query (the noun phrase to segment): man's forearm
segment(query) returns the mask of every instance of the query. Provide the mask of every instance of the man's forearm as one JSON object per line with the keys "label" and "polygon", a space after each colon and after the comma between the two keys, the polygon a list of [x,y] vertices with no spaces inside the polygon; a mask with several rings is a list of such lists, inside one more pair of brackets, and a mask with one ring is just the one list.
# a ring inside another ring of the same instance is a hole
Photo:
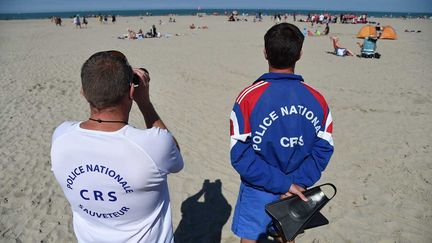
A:
{"label": "man's forearm", "polygon": [[138,105],[141,112],[144,118],[145,123],[147,128],[156,127],[158,127],[162,129],[167,129],[165,125],[161,119],[160,118],[151,102],[149,102],[145,104]]}
{"label": "man's forearm", "polygon": [[[156,111],[152,103],[150,102],[143,104],[139,104],[138,106],[144,118],[146,125],[147,128],[157,127],[159,128],[168,130],[168,129],[159,116]],[[177,141],[173,135],[173,139],[178,149],[180,149],[180,148]]]}

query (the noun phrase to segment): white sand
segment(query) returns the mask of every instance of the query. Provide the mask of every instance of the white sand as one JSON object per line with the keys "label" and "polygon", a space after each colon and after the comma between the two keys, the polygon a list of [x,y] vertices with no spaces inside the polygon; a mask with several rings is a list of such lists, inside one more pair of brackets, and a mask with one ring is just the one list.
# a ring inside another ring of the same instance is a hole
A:
{"label": "white sand", "polygon": [[[185,159],[185,170],[169,179],[172,202],[174,227],[178,228],[182,215],[180,211],[182,203],[200,190],[205,179],[222,181],[222,196],[213,188],[215,199],[204,205],[189,204],[184,206],[191,214],[183,217],[181,236],[182,242],[206,242],[202,236],[217,235],[222,225],[222,242],[238,242],[238,238],[231,233],[231,216],[225,224],[224,213],[233,213],[240,179],[229,162],[229,114],[236,95],[245,87],[266,71],[266,63],[262,54],[264,33],[272,24],[269,18],[261,23],[244,22],[228,23],[225,17],[198,17],[176,17],[177,23],[168,23],[168,17],[119,18],[117,24],[100,24],[94,19],[89,19],[88,29],[74,29],[70,19],[64,19],[64,27],[57,27],[48,20],[0,21],[0,120],[0,242],[75,242],[69,206],[50,170],[50,143],[52,130],[64,120],[84,120],[88,118],[87,104],[80,94],[80,66],[92,54],[101,50],[116,49],[125,53],[132,65],[145,67],[151,72],[152,98],[159,113],[178,139]],[[325,95],[332,110],[334,125],[335,153],[320,182],[332,182],[339,188],[338,195],[322,211],[330,220],[330,225],[312,230],[299,237],[297,242],[432,242],[432,83],[432,24],[430,20],[379,19],[382,25],[390,24],[397,30],[400,39],[393,41],[378,41],[378,51],[383,55],[380,60],[362,59],[355,57],[339,57],[326,53],[332,49],[329,37],[316,37],[306,38],[302,60],[298,64],[296,72]],[[115,37],[125,33],[127,28],[149,30],[154,23],[162,33],[181,34],[169,38],[137,40],[120,40]],[[331,25],[331,33],[340,36],[341,44],[358,53],[355,36],[361,25]],[[134,108],[131,123],[139,127],[144,127],[139,114]],[[209,30],[188,30],[191,22],[198,26],[207,25]],[[405,29],[422,30],[422,33],[404,33]],[[163,19],[165,23],[159,27],[158,19]],[[306,24],[298,24],[302,29]]]}

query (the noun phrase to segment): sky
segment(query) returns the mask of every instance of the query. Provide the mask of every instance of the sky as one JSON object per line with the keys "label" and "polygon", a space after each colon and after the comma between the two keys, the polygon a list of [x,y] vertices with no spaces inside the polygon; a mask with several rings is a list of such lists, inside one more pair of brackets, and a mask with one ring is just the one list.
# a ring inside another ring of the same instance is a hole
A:
{"label": "sky", "polygon": [[0,13],[17,13],[75,11],[108,10],[132,10],[155,9],[175,9],[179,8],[196,9],[200,7],[203,9],[217,8],[228,9],[240,9],[244,8],[255,9],[284,9],[319,10],[337,10],[395,12],[401,12],[405,13],[416,12],[432,13],[432,0],[0,0]]}

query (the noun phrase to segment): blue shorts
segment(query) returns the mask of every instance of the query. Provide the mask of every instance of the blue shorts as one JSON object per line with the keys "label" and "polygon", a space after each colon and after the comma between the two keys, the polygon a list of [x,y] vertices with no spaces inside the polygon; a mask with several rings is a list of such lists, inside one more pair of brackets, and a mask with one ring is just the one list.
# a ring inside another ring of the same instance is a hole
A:
{"label": "blue shorts", "polygon": [[278,200],[281,196],[275,194],[255,189],[246,185],[242,182],[241,184],[233,218],[232,228],[231,228],[234,234],[241,238],[252,240],[257,240],[266,236],[266,230],[268,225],[271,221],[271,219],[265,211],[265,204]]}

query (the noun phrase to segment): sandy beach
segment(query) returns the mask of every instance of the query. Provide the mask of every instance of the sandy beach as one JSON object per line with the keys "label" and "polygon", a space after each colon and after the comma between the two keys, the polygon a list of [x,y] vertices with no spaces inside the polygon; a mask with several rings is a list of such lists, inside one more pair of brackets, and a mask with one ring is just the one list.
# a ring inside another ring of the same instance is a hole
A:
{"label": "sandy beach", "polygon": [[[101,24],[94,18],[90,18],[88,28],[78,29],[74,27],[71,19],[63,19],[63,27],[57,27],[49,20],[22,20],[0,21],[0,188],[0,242],[75,242],[70,208],[50,169],[50,143],[53,129],[65,120],[88,120],[87,102],[80,96],[80,68],[84,61],[96,51],[115,49],[125,53],[133,67],[147,67],[151,76],[151,98],[160,115],[179,141],[185,162],[184,170],[170,177],[169,182],[173,214],[173,224],[177,242],[208,242],[212,240],[226,243],[240,242],[230,229],[240,181],[229,160],[229,116],[234,100],[240,91],[267,70],[267,64],[263,56],[263,35],[274,24],[268,16],[261,22],[229,22],[223,16],[176,16],[176,23],[168,23],[169,16],[155,17],[119,17],[116,24]],[[380,40],[377,44],[381,59],[366,59],[355,57],[339,57],[329,53],[333,50],[329,37],[306,37],[301,60],[297,64],[296,73],[302,75],[307,83],[319,90],[326,98],[332,111],[334,127],[335,152],[319,183],[331,182],[338,187],[338,195],[321,211],[330,221],[329,225],[307,231],[297,238],[297,242],[432,242],[432,61],[432,20],[375,18],[382,25],[392,25],[398,34],[398,40]],[[341,44],[359,54],[356,35],[362,25],[332,24],[330,34],[339,36]],[[123,40],[116,38],[127,33],[127,28],[149,30],[154,23],[164,37],[139,40]],[[142,129],[145,125],[135,106],[129,123]],[[211,180],[205,197],[199,194],[205,180]],[[208,29],[188,29],[193,22],[196,26],[208,26]],[[310,24],[296,22],[299,28],[310,28]],[[404,32],[405,29],[423,31],[419,33]]]}

